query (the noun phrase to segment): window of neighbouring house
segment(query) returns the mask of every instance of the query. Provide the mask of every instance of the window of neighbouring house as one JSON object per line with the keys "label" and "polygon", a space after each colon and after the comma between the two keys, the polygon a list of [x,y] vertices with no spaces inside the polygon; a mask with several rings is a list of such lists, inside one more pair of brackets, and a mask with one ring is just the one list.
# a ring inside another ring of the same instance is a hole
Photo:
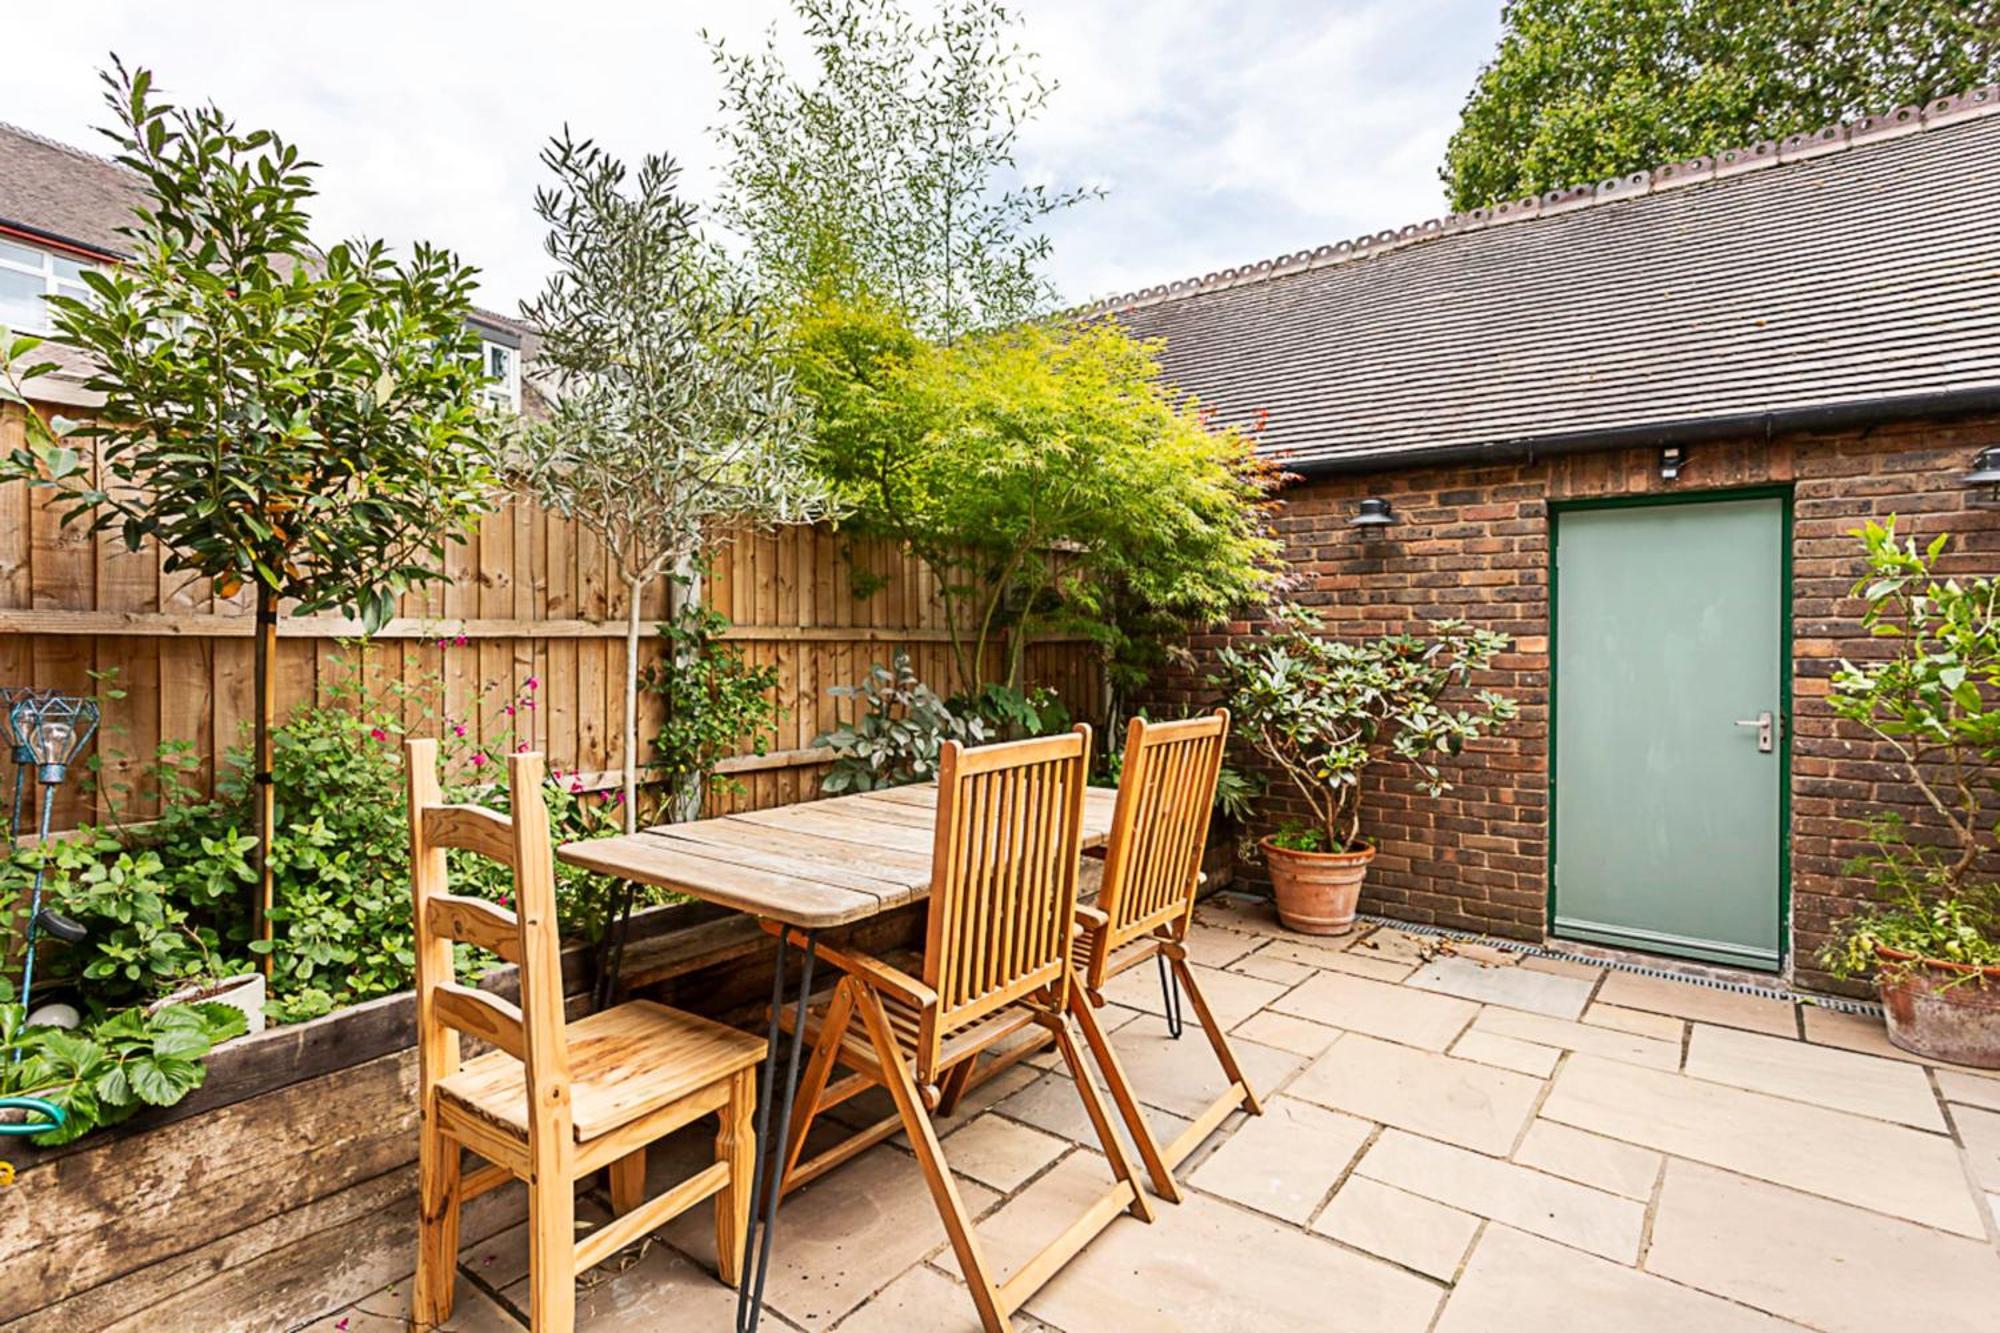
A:
{"label": "window of neighbouring house", "polygon": [[47,334],[51,328],[44,297],[52,295],[89,296],[81,277],[87,265],[70,256],[0,237],[0,325],[21,332]]}
{"label": "window of neighbouring house", "polygon": [[485,391],[487,399],[494,406],[517,412],[520,406],[519,354],[517,349],[494,341],[483,341],[484,371],[489,382]]}

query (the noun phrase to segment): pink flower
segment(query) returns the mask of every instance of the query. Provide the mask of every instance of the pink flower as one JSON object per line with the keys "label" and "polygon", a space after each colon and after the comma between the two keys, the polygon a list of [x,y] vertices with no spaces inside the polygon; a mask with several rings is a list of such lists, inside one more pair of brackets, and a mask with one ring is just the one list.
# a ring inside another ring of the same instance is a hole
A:
{"label": "pink flower", "polygon": [[388,733],[382,728],[378,726],[370,729],[371,738],[378,742],[386,743],[389,739]]}
{"label": "pink flower", "polygon": [[452,728],[454,737],[464,737],[466,733],[466,729],[464,724],[454,724]]}
{"label": "pink flower", "polygon": [[454,640],[454,646],[466,646],[468,642],[467,636],[463,633],[459,633]]}
{"label": "pink flower", "polygon": [[504,714],[511,717],[516,715],[516,707],[511,704],[504,707]]}
{"label": "pink flower", "polygon": [[579,778],[572,778],[569,783],[568,790],[573,794],[579,794],[583,791],[583,786]]}
{"label": "pink flower", "polygon": [[487,756],[482,752],[475,752],[471,758],[471,764],[475,767],[482,767],[487,761]]}
{"label": "pink flower", "polygon": [[449,646],[449,639],[441,637],[436,640],[436,648],[443,649]]}
{"label": "pink flower", "polygon": [[515,753],[527,753],[530,747],[528,740],[523,740],[518,742],[515,748]]}
{"label": "pink flower", "polygon": [[534,676],[530,676],[525,682],[525,688],[530,691],[537,689],[540,683],[538,677]]}

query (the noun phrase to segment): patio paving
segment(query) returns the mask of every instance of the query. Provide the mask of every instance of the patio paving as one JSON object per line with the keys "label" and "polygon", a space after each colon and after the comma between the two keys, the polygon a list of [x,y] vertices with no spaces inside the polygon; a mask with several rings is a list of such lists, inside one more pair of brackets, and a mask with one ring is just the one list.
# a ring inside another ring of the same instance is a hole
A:
{"label": "patio paving", "polygon": [[[1233,1117],[1178,1172],[1188,1197],[1149,1226],[1122,1217],[1028,1303],[1016,1327],[1070,1333],[1120,1329],[1588,1330],[1987,1329],[2000,1287],[2000,1076],[1916,1062],[1881,1039],[1879,1021],[1560,960],[1537,959],[1381,928],[1333,941],[1283,933],[1262,903],[1227,897],[1201,906],[1192,950],[1267,1114]],[[785,1207],[765,1324],[770,1329],[970,1331],[978,1326],[913,1158],[894,1140],[797,1193]],[[1039,1057],[973,1093],[944,1140],[991,1262],[1004,1278],[1111,1180],[1065,1072]],[[579,1328],[597,1333],[664,1327],[727,1327],[735,1299],[713,1279],[713,1226],[702,1208],[586,1277],[579,1290]],[[1167,1039],[1151,969],[1119,979],[1114,1042],[1160,1134],[1170,1136],[1220,1088],[1220,1075],[1191,1015],[1181,1041]],[[455,1328],[480,1333],[519,1328],[526,1246],[518,1229],[464,1251]],[[309,1327],[351,1333],[401,1327],[407,1279]],[[659,1178],[706,1155],[700,1132],[657,1153]],[[578,1209],[586,1226],[607,1216],[595,1195]]]}

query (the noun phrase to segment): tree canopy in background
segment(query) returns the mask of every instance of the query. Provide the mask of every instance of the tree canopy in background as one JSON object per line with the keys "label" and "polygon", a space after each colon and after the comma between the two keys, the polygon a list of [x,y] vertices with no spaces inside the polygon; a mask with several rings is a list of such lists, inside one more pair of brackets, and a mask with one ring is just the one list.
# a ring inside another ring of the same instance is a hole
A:
{"label": "tree canopy in background", "polygon": [[1035,73],[1033,57],[1014,40],[1017,21],[997,0],[946,0],[933,20],[919,25],[897,0],[793,0],[814,63],[802,72],[788,66],[773,32],[759,52],[739,54],[712,40],[711,51],[724,81],[724,121],[716,131],[729,160],[716,215],[745,239],[771,300],[784,307],[821,295],[840,300],[863,298],[897,309],[924,337],[949,342],[967,330],[1013,322],[1047,308],[1056,295],[1040,268],[1050,244],[1035,228],[1043,219],[1090,196],[1089,190],[1052,191],[1018,179],[1014,154],[1019,128],[1041,110],[1051,89]]}
{"label": "tree canopy in background", "polygon": [[2000,80],[2000,5],[1990,0],[1508,0],[1500,49],[1477,79],[1441,169],[1454,209],[1466,210],[1788,135]]}

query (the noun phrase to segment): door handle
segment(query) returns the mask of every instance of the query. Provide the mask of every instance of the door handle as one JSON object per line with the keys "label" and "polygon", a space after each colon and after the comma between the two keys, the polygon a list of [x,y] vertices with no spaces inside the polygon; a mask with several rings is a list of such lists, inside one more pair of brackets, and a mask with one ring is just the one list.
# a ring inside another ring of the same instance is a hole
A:
{"label": "door handle", "polygon": [[1771,753],[1774,748],[1774,714],[1770,711],[1762,711],[1753,719],[1736,720],[1733,724],[1739,727],[1753,727],[1757,729],[1757,748],[1760,753]]}

